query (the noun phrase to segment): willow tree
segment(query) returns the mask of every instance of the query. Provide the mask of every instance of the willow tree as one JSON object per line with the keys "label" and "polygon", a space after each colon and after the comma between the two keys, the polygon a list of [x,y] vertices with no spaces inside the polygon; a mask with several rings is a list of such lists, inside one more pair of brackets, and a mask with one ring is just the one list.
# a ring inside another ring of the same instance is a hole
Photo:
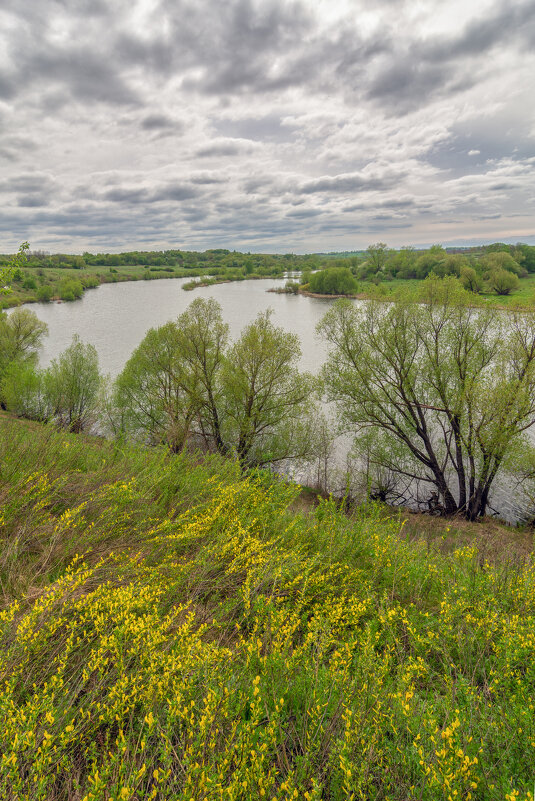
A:
{"label": "willow tree", "polygon": [[38,352],[41,347],[43,337],[48,333],[48,326],[37,318],[34,312],[25,307],[20,307],[13,310],[11,314],[0,313],[0,380],[12,364],[32,366],[38,362]]}
{"label": "willow tree", "polygon": [[313,400],[315,381],[309,374],[299,372],[298,365],[301,353],[298,336],[273,325],[269,311],[261,314],[243,330],[239,339],[226,353],[221,376],[221,390],[223,431],[228,450],[233,451],[243,464],[258,466],[290,460],[306,459],[314,455],[316,411]]}
{"label": "willow tree", "polygon": [[215,300],[196,299],[178,319],[150,331],[129,360],[115,385],[115,427],[152,443],[165,442],[174,450],[180,450],[189,441],[203,441],[209,449],[234,455],[246,466],[273,464],[289,459],[305,459],[313,454],[315,414],[313,399],[314,380],[297,369],[300,351],[298,338],[273,325],[269,313],[261,314],[245,328],[240,337],[232,346],[228,347],[228,327],[223,321],[219,304]]}
{"label": "willow tree", "polygon": [[410,480],[412,488],[427,487],[428,504],[444,514],[459,513],[472,520],[486,513],[492,485],[535,421],[535,317],[532,313],[502,314],[484,307],[473,308],[473,297],[452,278],[427,278],[417,298],[405,297],[390,304],[372,302],[360,305],[340,300],[327,313],[317,329],[333,346],[322,373],[327,397],[337,405],[341,427],[359,437],[365,434],[371,464]]}
{"label": "willow tree", "polygon": [[115,383],[111,419],[113,429],[132,437],[142,439],[149,444],[167,444],[172,451],[177,452],[182,449],[190,433],[192,422],[198,408],[197,392],[191,386],[190,377],[178,346],[179,334],[176,322],[169,322],[156,329],[150,329],[143,340],[133,353]]}

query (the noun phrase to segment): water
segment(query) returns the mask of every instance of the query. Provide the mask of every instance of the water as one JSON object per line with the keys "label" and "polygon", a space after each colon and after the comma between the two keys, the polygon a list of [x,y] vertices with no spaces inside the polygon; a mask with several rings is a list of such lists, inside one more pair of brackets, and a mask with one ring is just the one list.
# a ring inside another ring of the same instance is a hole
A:
{"label": "water", "polygon": [[294,295],[270,293],[267,289],[284,287],[285,279],[269,279],[227,283],[185,291],[181,287],[188,279],[163,279],[152,281],[143,281],[106,284],[86,292],[81,300],[68,303],[34,304],[30,307],[49,328],[40,356],[40,364],[45,367],[69,345],[74,334],[78,334],[83,342],[93,344],[98,352],[101,371],[115,377],[120,373],[129,357],[151,327],[158,327],[181,314],[196,297],[214,298],[221,304],[224,321],[229,324],[232,339],[236,339],[245,325],[253,321],[259,312],[273,308],[273,323],[299,335],[302,349],[301,369],[317,373],[326,357],[327,346],[315,337],[315,327],[333,301]]}
{"label": "water", "polygon": [[[113,378],[120,373],[129,357],[151,327],[157,327],[177,317],[197,297],[212,297],[220,303],[224,320],[229,324],[231,339],[236,339],[245,325],[254,320],[258,313],[272,308],[274,323],[298,335],[302,347],[301,369],[317,374],[327,355],[327,344],[316,337],[315,327],[334,300],[311,298],[299,295],[271,293],[266,290],[284,287],[285,279],[267,279],[228,283],[199,288],[187,293],[181,287],[188,279],[162,279],[157,280],[106,284],[86,292],[81,300],[67,303],[35,304],[31,307],[42,321],[47,323],[49,332],[40,355],[40,364],[45,367],[70,344],[73,334],[78,334],[82,341],[93,344],[98,352],[101,371]],[[493,494],[493,503],[510,522],[514,522],[518,515],[513,499],[497,484]],[[334,451],[333,473],[342,474],[351,443],[349,437],[337,437]]]}

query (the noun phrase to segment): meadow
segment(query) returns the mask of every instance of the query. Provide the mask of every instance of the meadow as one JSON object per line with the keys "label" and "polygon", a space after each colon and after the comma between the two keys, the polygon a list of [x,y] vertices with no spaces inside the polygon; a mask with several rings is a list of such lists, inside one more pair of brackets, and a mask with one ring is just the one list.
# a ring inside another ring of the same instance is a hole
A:
{"label": "meadow", "polygon": [[[535,301],[535,274],[531,274],[519,279],[519,287],[508,295],[502,296],[490,291],[483,291],[474,297],[474,303],[496,306],[496,308],[515,309],[532,309]],[[396,278],[391,281],[381,283],[377,285],[367,281],[361,283],[362,294],[367,297],[385,297],[394,296],[401,291],[408,290],[417,291],[422,282],[418,279],[404,279]]]}
{"label": "meadow", "polygon": [[242,473],[233,461],[87,438],[1,415],[0,422],[0,480],[2,537],[0,548],[0,797],[7,800],[116,801],[155,799],[278,799],[423,799],[532,799],[535,761],[535,569],[530,558],[488,560],[472,543],[443,554],[428,541],[406,534],[403,516],[374,505],[347,514],[330,498],[300,511],[301,488],[264,471]]}

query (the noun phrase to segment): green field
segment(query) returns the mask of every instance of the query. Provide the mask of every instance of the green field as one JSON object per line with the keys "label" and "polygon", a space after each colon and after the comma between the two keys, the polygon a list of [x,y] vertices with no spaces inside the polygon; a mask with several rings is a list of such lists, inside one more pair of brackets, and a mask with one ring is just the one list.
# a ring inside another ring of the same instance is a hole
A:
{"label": "green field", "polygon": [[[482,292],[474,296],[475,302],[482,302],[506,308],[533,308],[535,301],[535,273],[520,279],[520,285],[518,289],[505,296],[498,295],[494,292]],[[377,286],[370,282],[359,282],[362,292],[372,297],[387,297],[405,289],[416,290],[421,286],[422,281],[418,279],[394,279],[390,281],[381,283]]]}
{"label": "green field", "polygon": [[2,521],[0,552],[0,715],[0,796],[7,801],[35,800],[217,799],[252,800],[441,799],[532,799],[535,746],[535,571],[529,558],[524,564],[508,558],[505,544],[500,558],[489,562],[473,542],[442,555],[429,539],[408,535],[402,519],[377,506],[346,515],[329,499],[299,512],[301,490],[265,472],[241,474],[234,462],[88,439],[2,416],[0,422]]}

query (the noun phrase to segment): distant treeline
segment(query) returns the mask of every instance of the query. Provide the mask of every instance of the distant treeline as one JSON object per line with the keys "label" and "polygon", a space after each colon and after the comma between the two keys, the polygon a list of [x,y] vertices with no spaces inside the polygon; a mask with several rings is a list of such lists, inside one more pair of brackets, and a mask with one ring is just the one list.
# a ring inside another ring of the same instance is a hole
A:
{"label": "distant treeline", "polygon": [[[357,278],[366,280],[378,275],[383,279],[396,278],[424,278],[431,272],[446,274],[459,274],[462,266],[473,267],[493,253],[506,252],[519,267],[521,272],[535,273],[535,247],[524,243],[510,244],[498,242],[487,246],[460,248],[444,248],[438,244],[422,251],[408,246],[398,249],[390,248],[384,243],[373,244],[363,251],[298,255],[292,253],[280,254],[264,254],[244,253],[220,248],[207,250],[203,252],[176,250],[154,251],[131,251],[116,253],[51,254],[41,250],[30,251],[27,255],[26,267],[81,269],[104,266],[111,267],[143,266],[149,268],[165,268],[194,269],[209,267],[215,271],[242,271],[246,274],[271,275],[296,270],[313,270],[329,267],[338,266],[350,268]],[[7,263],[12,256],[0,254],[0,266]]]}
{"label": "distant treeline", "polygon": [[[316,270],[322,263],[316,256],[288,254],[260,254],[242,253],[225,249],[212,249],[202,252],[176,250],[154,251],[131,251],[119,253],[100,253],[94,254],[87,252],[77,255],[59,253],[52,254],[39,250],[28,252],[26,267],[65,269],[83,269],[103,266],[110,267],[125,267],[138,265],[143,267],[194,269],[201,267],[212,267],[216,270],[242,270],[247,274],[281,274],[289,270],[300,270],[306,267]],[[10,255],[2,255],[0,259],[0,265],[9,261]]]}
{"label": "distant treeline", "polygon": [[[289,273],[301,273],[300,284],[290,282],[285,291],[299,291],[299,284],[313,293],[351,295],[371,291],[370,283],[384,290],[388,281],[413,279],[421,280],[432,274],[439,277],[454,276],[460,279],[465,289],[475,293],[495,293],[502,296],[513,294],[520,288],[519,279],[535,273],[535,247],[521,242],[513,245],[498,242],[488,246],[468,248],[446,249],[439,245],[421,251],[408,246],[396,250],[381,242],[370,245],[365,251],[330,254],[252,254],[218,248],[202,252],[178,250],[150,251],[130,251],[119,253],[50,254],[42,250],[26,251],[11,276],[13,293],[1,305],[58,299],[73,300],[81,296],[86,289],[107,282],[174,277],[202,277],[201,284],[269,277],[277,278]],[[0,270],[9,264],[13,256],[0,256]],[[200,284],[194,281],[185,284],[184,289],[194,288]]]}

